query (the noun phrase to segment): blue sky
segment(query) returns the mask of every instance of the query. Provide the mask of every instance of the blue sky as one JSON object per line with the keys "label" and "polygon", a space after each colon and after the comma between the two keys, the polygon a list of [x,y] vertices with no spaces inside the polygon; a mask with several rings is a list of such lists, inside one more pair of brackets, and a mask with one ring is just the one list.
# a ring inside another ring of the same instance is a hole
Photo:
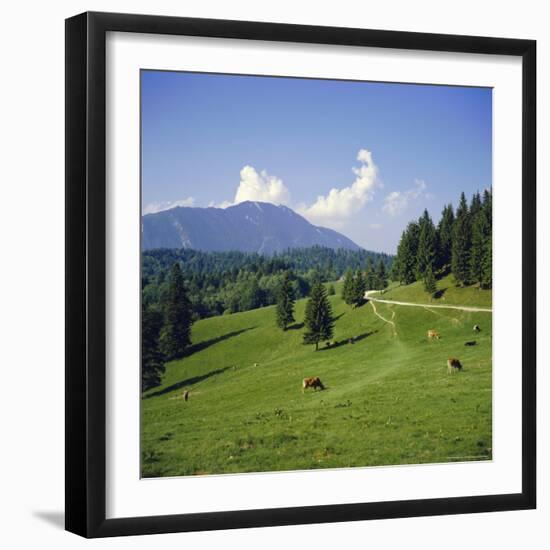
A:
{"label": "blue sky", "polygon": [[142,71],[142,199],[144,212],[153,212],[180,204],[200,207],[229,205],[244,200],[258,200],[286,204],[315,224],[336,229],[367,249],[395,252],[401,232],[408,221],[418,217],[426,207],[436,222],[445,203],[456,204],[461,190],[468,194],[492,186],[492,93],[491,89],[308,79],[223,75],[178,72]]}

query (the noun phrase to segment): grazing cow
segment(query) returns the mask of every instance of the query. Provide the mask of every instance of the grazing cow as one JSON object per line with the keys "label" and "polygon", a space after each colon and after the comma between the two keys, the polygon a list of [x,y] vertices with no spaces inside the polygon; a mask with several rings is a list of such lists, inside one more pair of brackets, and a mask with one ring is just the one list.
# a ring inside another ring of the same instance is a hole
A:
{"label": "grazing cow", "polygon": [[473,330],[475,332],[480,332],[481,329],[480,329],[479,325],[475,324],[477,325],[474,325]]}
{"label": "grazing cow", "polygon": [[309,377],[303,379],[302,388],[302,392],[304,393],[306,388],[314,388],[314,392],[318,387],[320,390],[324,390],[325,388],[319,377]]}
{"label": "grazing cow", "polygon": [[183,397],[184,401],[186,401],[187,402],[189,398],[189,391],[187,390],[186,389],[183,393]]}
{"label": "grazing cow", "polygon": [[438,331],[434,330],[428,330],[427,335],[429,339],[440,339],[440,334]]}
{"label": "grazing cow", "polygon": [[465,346],[474,346],[478,343],[475,341],[467,341],[466,343],[465,341]]}
{"label": "grazing cow", "polygon": [[462,366],[459,360],[455,358],[450,358],[447,360],[448,374],[453,373],[458,371],[462,369]]}
{"label": "grazing cow", "polygon": [[255,364],[252,366],[257,367],[260,365],[258,363],[253,363]]}
{"label": "grazing cow", "polygon": [[328,341],[325,343],[325,347],[327,348],[330,348],[332,344],[330,341]]}
{"label": "grazing cow", "polygon": [[350,344],[354,344],[355,339],[353,337],[349,339],[348,342]]}

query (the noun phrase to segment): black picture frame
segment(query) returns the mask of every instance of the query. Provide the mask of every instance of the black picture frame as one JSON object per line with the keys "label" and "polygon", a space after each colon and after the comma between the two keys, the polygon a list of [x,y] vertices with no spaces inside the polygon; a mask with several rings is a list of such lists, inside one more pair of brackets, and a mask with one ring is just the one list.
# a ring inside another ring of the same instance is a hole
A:
{"label": "black picture frame", "polygon": [[[66,530],[87,537],[99,537],[345,521],[529,509],[536,507],[536,42],[531,40],[449,35],[220,20],[104,13],[85,13],[66,19]],[[522,291],[522,493],[353,504],[316,506],[106,519],[106,411],[106,174],[106,118],[105,101],[106,79],[106,35],[107,31],[280,41],[286,42],[360,46],[516,56],[522,59],[523,112],[522,129],[522,220],[523,228],[522,261],[523,286]]]}

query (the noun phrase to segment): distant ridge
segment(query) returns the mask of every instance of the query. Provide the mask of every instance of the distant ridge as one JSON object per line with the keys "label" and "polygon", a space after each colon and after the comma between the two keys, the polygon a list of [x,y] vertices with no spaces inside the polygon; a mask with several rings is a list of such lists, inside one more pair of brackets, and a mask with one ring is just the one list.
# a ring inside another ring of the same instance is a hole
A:
{"label": "distant ridge", "polygon": [[348,238],[333,230],[315,226],[286,206],[262,202],[246,201],[227,208],[213,208],[180,207],[142,216],[142,250],[158,248],[188,248],[205,251],[232,251],[253,252],[269,255],[291,248],[303,248],[317,245],[335,249],[361,250],[359,246]]}

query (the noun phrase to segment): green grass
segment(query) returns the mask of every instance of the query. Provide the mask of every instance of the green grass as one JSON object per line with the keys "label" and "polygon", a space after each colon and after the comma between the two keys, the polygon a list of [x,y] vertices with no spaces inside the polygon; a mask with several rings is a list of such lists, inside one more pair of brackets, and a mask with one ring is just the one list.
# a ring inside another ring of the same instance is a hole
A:
{"label": "green grass", "polygon": [[[344,343],[336,347],[315,352],[312,345],[302,345],[303,327],[281,331],[275,327],[273,307],[198,321],[193,327],[194,352],[182,360],[169,363],[161,386],[149,391],[142,400],[142,474],[146,477],[420,463],[490,459],[492,455],[491,314],[414,308],[377,303],[378,314],[395,322],[395,329],[375,315],[371,303],[355,309],[345,305],[338,294],[330,298],[336,319],[334,339]],[[448,288],[453,303],[473,305],[474,296],[481,299],[474,305],[487,305],[486,291]],[[301,382],[305,376],[319,376],[328,389],[302,394]],[[414,284],[387,292],[384,296],[410,300],[420,295]],[[460,358],[465,370],[449,376],[445,360],[451,356]],[[426,339],[427,329],[439,330],[442,339],[433,342]],[[305,299],[296,305],[296,319],[303,320]],[[190,392],[188,403],[181,398],[184,389]],[[471,330],[476,323],[483,329],[476,335]],[[465,347],[465,341],[476,340],[477,346]],[[358,339],[353,345],[347,342],[350,336]]]}
{"label": "green grass", "polygon": [[418,281],[410,285],[403,286],[393,283],[390,286],[380,297],[384,299],[410,302],[417,303],[449,305],[475,306],[491,308],[492,304],[492,291],[481,289],[476,286],[469,286],[462,288],[456,286],[452,274],[437,280],[437,286],[438,292],[436,298],[431,297],[425,290],[422,282]]}

